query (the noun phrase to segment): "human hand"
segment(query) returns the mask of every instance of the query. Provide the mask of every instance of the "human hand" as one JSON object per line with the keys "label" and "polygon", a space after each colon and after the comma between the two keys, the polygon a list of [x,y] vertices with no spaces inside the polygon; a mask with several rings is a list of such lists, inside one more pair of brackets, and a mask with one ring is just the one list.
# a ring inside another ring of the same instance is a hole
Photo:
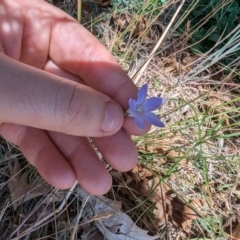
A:
{"label": "human hand", "polygon": [[76,180],[90,193],[98,195],[106,193],[111,188],[111,177],[97,156],[86,137],[93,137],[94,143],[108,163],[114,168],[120,171],[130,170],[135,164],[137,160],[137,154],[135,146],[126,132],[137,135],[144,134],[134,123],[132,119],[123,116],[123,110],[128,109],[128,99],[136,97],[137,89],[112,56],[98,40],[67,14],[41,0],[17,0],[13,1],[1,0],[0,6],[0,134],[8,141],[18,145],[24,155],[31,164],[35,166],[44,179],[53,186],[62,189],[71,187]]}

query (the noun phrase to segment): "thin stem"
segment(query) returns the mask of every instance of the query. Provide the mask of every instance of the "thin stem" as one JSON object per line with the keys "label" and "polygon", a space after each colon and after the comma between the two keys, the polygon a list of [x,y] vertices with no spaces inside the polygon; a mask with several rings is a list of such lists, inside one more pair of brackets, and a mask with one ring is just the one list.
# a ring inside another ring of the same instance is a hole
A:
{"label": "thin stem", "polygon": [[81,0],[78,0],[77,9],[77,19],[80,24],[81,22],[81,16],[82,8],[82,4]]}

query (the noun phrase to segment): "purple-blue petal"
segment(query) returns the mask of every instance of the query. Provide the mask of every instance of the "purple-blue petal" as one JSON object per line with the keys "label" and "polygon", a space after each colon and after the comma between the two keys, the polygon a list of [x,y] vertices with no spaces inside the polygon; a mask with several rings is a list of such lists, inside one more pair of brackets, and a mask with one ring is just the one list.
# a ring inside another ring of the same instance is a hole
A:
{"label": "purple-blue petal", "polygon": [[147,112],[143,114],[142,113],[141,117],[143,120],[155,126],[159,127],[163,127],[165,126],[163,122],[159,119],[159,117],[155,115],[156,114],[149,112]]}
{"label": "purple-blue petal", "polygon": [[137,105],[141,105],[145,100],[147,96],[147,84],[144,84],[139,90],[137,94]]}
{"label": "purple-blue petal", "polygon": [[131,98],[129,100],[129,107],[131,110],[131,111],[135,112],[137,108],[137,104],[136,100],[135,100]]}
{"label": "purple-blue petal", "polygon": [[142,118],[137,115],[134,117],[135,124],[142,130],[146,129],[145,128],[145,123],[143,119],[142,121]]}
{"label": "purple-blue petal", "polygon": [[146,112],[152,111],[160,107],[165,101],[165,99],[157,97],[153,97],[145,101],[142,105],[142,109],[145,113]]}

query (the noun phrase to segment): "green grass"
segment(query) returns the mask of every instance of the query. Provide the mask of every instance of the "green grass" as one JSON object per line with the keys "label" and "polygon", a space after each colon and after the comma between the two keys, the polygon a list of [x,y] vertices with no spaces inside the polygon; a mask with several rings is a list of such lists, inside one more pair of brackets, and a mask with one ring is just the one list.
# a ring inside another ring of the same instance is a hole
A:
{"label": "green grass", "polygon": [[[99,8],[96,3],[93,9],[97,9],[92,19],[84,23],[108,48],[131,77],[142,70],[145,63],[153,53],[150,63],[145,67],[137,86],[148,83],[151,95],[164,97],[168,100],[159,111],[159,115],[166,124],[166,128],[160,129],[153,128],[149,133],[141,137],[132,137],[139,151],[139,164],[133,171],[123,174],[112,171],[114,185],[106,197],[122,202],[123,209],[135,222],[138,226],[149,231],[153,235],[157,235],[159,239],[231,239],[230,236],[239,237],[233,230],[239,224],[240,192],[240,140],[240,108],[239,85],[233,82],[239,75],[238,62],[240,32],[232,19],[236,14],[236,1],[186,1],[182,13],[178,15],[159,48],[154,51],[153,50],[162,34],[159,29],[153,27],[157,20],[166,28],[178,6],[171,1],[128,1],[112,0],[112,9]],[[78,225],[76,219],[84,220],[82,216],[87,208],[80,208],[88,202],[78,196],[78,185],[68,192],[62,192],[47,186],[47,191],[43,196],[39,196],[23,203],[15,210],[10,199],[11,193],[8,187],[8,182],[11,178],[9,171],[9,162],[13,163],[20,158],[21,172],[28,172],[30,182],[40,177],[23,158],[20,152],[2,140],[0,144],[1,188],[0,214],[1,218],[0,233],[4,240],[17,232],[26,239],[73,239],[78,227],[82,232],[82,221]],[[127,11],[132,15],[132,22],[121,32],[109,21],[110,17],[118,12],[122,13]],[[147,26],[139,37],[133,37],[134,28],[143,16]],[[65,2],[64,9],[76,17],[76,8]],[[215,25],[221,41],[213,41],[216,37],[211,30]],[[224,18],[231,19],[231,27],[225,29]],[[163,209],[163,213],[156,212],[156,206]],[[120,49],[121,44],[125,44],[124,50]],[[151,39],[147,33],[153,31]],[[155,218],[153,213],[157,213],[159,218]],[[91,227],[96,227],[93,220]],[[58,200],[52,200],[58,195]],[[190,27],[187,19],[191,21]]]}

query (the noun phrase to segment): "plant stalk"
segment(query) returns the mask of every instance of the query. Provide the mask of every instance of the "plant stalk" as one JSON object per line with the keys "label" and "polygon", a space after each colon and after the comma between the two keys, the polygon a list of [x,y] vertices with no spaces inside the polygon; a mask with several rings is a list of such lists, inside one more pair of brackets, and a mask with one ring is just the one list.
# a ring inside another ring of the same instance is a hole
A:
{"label": "plant stalk", "polygon": [[77,19],[80,24],[81,22],[81,16],[82,8],[82,4],[81,0],[78,0],[77,7]]}

